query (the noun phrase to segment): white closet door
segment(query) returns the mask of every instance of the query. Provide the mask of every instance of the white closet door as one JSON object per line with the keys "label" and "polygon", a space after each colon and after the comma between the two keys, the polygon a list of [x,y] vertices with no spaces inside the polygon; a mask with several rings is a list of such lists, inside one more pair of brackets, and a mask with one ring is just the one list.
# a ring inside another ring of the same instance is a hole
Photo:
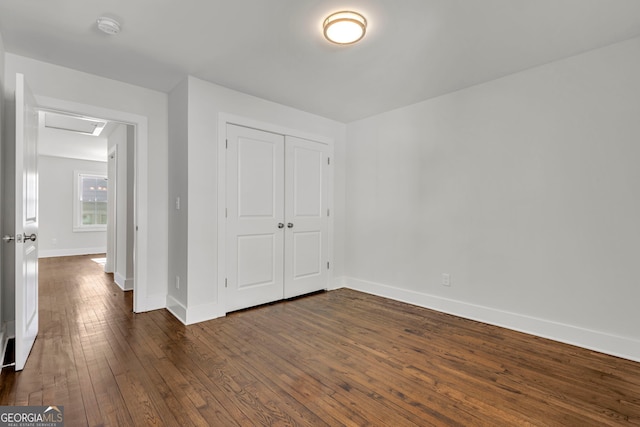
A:
{"label": "white closet door", "polygon": [[284,136],[228,124],[227,129],[227,235],[226,239],[227,267],[226,310],[231,311],[283,299],[284,237],[285,229],[284,224]]}
{"label": "white closet door", "polygon": [[285,248],[284,297],[289,298],[318,290],[326,289],[328,276],[328,171],[328,147],[324,144],[298,138],[286,136],[285,177],[285,216],[287,223],[285,238]]}

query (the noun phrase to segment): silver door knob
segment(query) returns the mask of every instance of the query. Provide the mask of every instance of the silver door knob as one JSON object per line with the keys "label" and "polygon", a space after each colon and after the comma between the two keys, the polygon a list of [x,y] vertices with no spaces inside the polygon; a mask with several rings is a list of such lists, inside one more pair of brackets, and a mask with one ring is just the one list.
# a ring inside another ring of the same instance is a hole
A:
{"label": "silver door knob", "polygon": [[36,241],[37,237],[35,233],[34,233],[30,235],[26,235],[25,233],[24,239],[25,243],[27,240]]}
{"label": "silver door knob", "polygon": [[11,241],[15,240],[15,238],[14,236],[6,235],[2,237],[2,240],[7,243],[11,242]]}
{"label": "silver door knob", "polygon": [[282,223],[278,223],[277,227],[280,229],[284,228],[284,224]]}
{"label": "silver door knob", "polygon": [[294,226],[294,224],[292,223],[288,223],[287,226],[289,228],[293,228]]}

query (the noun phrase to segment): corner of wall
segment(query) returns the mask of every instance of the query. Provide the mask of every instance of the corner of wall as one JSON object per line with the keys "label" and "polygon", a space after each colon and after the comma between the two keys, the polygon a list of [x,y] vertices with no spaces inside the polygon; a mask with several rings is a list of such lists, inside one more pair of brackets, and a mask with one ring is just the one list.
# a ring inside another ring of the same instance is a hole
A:
{"label": "corner of wall", "polygon": [[173,88],[169,94],[168,104],[169,114],[168,128],[169,140],[168,187],[168,217],[169,261],[167,265],[168,282],[167,287],[167,308],[184,323],[186,319],[186,310],[188,291],[188,261],[187,257],[188,229],[187,217],[189,212],[188,199],[187,155],[188,151],[188,101],[189,97],[188,88],[189,79],[185,78]]}
{"label": "corner of wall", "polygon": [[166,309],[176,317],[181,322],[186,325],[187,319],[187,310],[185,306],[179,301],[172,296],[167,294],[166,301]]}
{"label": "corner of wall", "polygon": [[223,307],[218,303],[208,303],[199,305],[192,307],[187,307],[171,295],[167,295],[166,300],[166,308],[171,313],[181,322],[185,325],[189,325],[222,317],[226,315]]}
{"label": "corner of wall", "polygon": [[618,336],[574,326],[488,307],[399,288],[384,284],[348,277],[344,277],[344,287],[355,290],[445,313],[533,335],[619,357],[640,362],[640,342],[630,338]]}
{"label": "corner of wall", "polygon": [[210,303],[206,303],[187,308],[186,319],[185,325],[189,325],[215,319],[220,317],[224,317],[226,314],[224,307],[223,308],[219,302],[214,302]]}
{"label": "corner of wall", "polygon": [[124,291],[129,291],[134,289],[134,279],[131,277],[125,277],[120,274],[121,273],[116,272],[114,275],[114,282]]}
{"label": "corner of wall", "polygon": [[345,276],[337,276],[339,277],[334,277],[327,289],[328,290],[335,290],[340,289],[346,287],[347,279],[349,279]]}

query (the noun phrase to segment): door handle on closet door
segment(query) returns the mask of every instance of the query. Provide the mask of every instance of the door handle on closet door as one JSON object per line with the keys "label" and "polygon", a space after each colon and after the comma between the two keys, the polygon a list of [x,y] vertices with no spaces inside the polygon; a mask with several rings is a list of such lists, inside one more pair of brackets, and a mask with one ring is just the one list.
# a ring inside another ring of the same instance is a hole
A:
{"label": "door handle on closet door", "polygon": [[277,227],[280,229],[284,228],[284,223],[278,223]]}
{"label": "door handle on closet door", "polygon": [[288,223],[287,226],[289,228],[293,228],[294,226],[294,224],[292,223]]}

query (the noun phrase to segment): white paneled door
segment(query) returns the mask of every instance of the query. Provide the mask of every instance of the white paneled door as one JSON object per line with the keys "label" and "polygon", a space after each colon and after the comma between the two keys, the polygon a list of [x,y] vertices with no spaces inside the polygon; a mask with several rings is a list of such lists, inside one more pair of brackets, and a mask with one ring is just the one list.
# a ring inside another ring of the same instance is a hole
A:
{"label": "white paneled door", "polygon": [[37,211],[37,142],[38,116],[35,99],[28,87],[22,74],[18,74],[16,80],[16,92],[15,96],[16,108],[15,175],[15,250],[15,370],[23,370],[38,332],[38,249],[37,234],[38,230]]}
{"label": "white paneled door", "polygon": [[328,147],[324,144],[230,124],[227,127],[226,163],[227,167],[226,282],[226,311],[232,311],[299,295],[326,288],[328,261]]}
{"label": "white paneled door", "polygon": [[282,250],[284,238],[284,136],[233,125],[228,125],[227,130],[227,276],[226,309],[230,311],[262,304],[283,298],[284,254]]}
{"label": "white paneled door", "polygon": [[324,144],[298,138],[286,136],[285,178],[285,215],[287,223],[287,230],[285,234],[285,276],[284,297],[289,298],[326,288],[328,272],[328,187],[328,147]]}

